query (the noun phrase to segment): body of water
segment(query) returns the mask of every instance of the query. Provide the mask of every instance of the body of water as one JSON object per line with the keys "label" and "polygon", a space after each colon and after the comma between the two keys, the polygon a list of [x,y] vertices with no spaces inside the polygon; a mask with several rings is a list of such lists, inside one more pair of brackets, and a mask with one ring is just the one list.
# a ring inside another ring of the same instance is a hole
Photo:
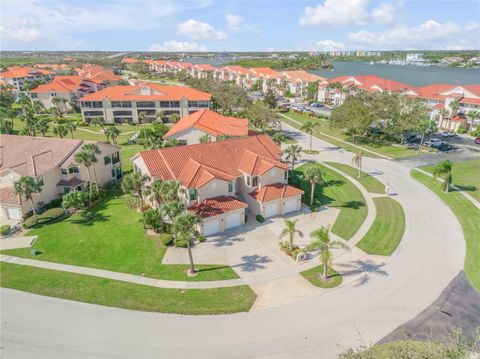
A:
{"label": "body of water", "polygon": [[[380,77],[402,82],[414,86],[423,86],[431,84],[452,84],[457,85],[480,84],[480,69],[464,68],[455,68],[432,66],[433,67],[409,65],[404,65],[372,64],[365,62],[334,61],[334,70],[325,69],[309,71],[325,78],[332,78],[345,75],[376,75]],[[220,67],[233,60],[224,60],[216,58],[187,58],[184,61],[196,64],[203,63],[208,63],[214,66]]]}

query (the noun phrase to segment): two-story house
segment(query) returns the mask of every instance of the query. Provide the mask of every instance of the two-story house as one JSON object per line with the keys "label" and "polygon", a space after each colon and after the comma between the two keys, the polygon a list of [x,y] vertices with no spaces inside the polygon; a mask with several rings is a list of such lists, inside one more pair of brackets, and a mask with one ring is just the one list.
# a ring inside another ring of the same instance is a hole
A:
{"label": "two-story house", "polygon": [[119,123],[128,122],[139,123],[139,116],[143,111],[149,122],[153,121],[158,113],[162,113],[167,116],[177,112],[182,118],[193,112],[210,107],[212,95],[195,89],[183,86],[168,86],[160,85],[156,83],[147,82],[134,86],[113,86],[105,88],[97,92],[82,97],[79,102],[81,109],[83,120],[87,122],[96,117],[102,118],[107,123]]}
{"label": "two-story house", "polygon": [[[68,192],[86,189],[89,181],[87,168],[74,162],[74,155],[89,141],[26,136],[6,135],[0,135],[0,189],[1,193],[0,216],[2,223],[15,223],[21,220],[24,215],[32,210],[30,204],[14,194],[13,183],[23,176],[33,177],[43,183],[42,190],[39,194],[35,194],[33,200],[37,209]],[[97,157],[98,161],[94,165],[94,171],[98,186],[120,179],[122,174],[119,152],[119,147],[101,142],[95,142],[101,152]]]}
{"label": "two-story house", "polygon": [[208,109],[204,109],[193,113],[181,119],[164,135],[164,139],[176,139],[179,145],[187,145],[200,143],[202,138],[208,137],[208,141],[216,141],[219,137],[226,136],[231,138],[248,136],[249,132],[248,127],[248,119],[225,116]]}
{"label": "two-story house", "polygon": [[203,221],[199,229],[203,235],[211,235],[244,224],[246,213],[253,216],[260,214],[267,218],[300,210],[303,191],[288,185],[288,165],[280,161],[280,149],[266,134],[236,139],[176,147],[165,148],[141,152],[132,158],[135,171],[147,175],[152,179],[171,180],[179,181],[185,192],[182,196],[182,200],[187,209],[201,217]]}

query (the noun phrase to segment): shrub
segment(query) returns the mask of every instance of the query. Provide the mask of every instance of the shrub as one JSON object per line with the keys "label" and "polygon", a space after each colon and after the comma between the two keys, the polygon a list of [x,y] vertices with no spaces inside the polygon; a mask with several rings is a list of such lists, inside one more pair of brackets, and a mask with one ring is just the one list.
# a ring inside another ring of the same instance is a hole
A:
{"label": "shrub", "polygon": [[62,199],[60,198],[55,198],[57,199],[53,199],[50,203],[51,208],[60,207],[61,207]]}
{"label": "shrub", "polygon": [[204,242],[206,239],[206,237],[202,235],[201,234],[198,238],[199,243],[200,242]]}
{"label": "shrub", "polygon": [[3,236],[5,236],[9,234],[11,226],[7,224],[6,225],[2,225],[0,228],[0,234]]}
{"label": "shrub", "polygon": [[186,248],[187,246],[187,240],[183,239],[180,239],[176,241],[175,245],[178,247],[182,248]]}
{"label": "shrub", "polygon": [[265,219],[262,215],[258,214],[260,215],[256,215],[256,218],[257,222],[261,223],[265,222]]}
{"label": "shrub", "polygon": [[144,228],[149,229],[151,229],[156,232],[159,232],[162,227],[163,224],[162,217],[158,209],[155,209],[149,208],[142,213],[142,217],[141,221],[143,224]]}
{"label": "shrub", "polygon": [[161,233],[159,239],[160,237],[161,242],[166,246],[173,244],[173,239],[174,239],[173,235],[166,233]]}
{"label": "shrub", "polygon": [[464,134],[466,133],[466,129],[465,126],[461,125],[463,126],[459,126],[458,130],[457,128],[457,133],[460,134]]}
{"label": "shrub", "polygon": [[67,120],[63,118],[60,118],[56,120],[57,124],[66,124],[67,122]]}
{"label": "shrub", "polygon": [[480,126],[477,126],[474,130],[470,132],[470,135],[473,137],[480,137]]}
{"label": "shrub", "polygon": [[29,228],[30,228],[38,224],[38,225],[47,223],[52,221],[64,215],[64,213],[65,213],[63,208],[52,208],[48,210],[37,216],[37,221],[36,223],[33,216],[32,216],[25,220],[24,223],[24,227]]}

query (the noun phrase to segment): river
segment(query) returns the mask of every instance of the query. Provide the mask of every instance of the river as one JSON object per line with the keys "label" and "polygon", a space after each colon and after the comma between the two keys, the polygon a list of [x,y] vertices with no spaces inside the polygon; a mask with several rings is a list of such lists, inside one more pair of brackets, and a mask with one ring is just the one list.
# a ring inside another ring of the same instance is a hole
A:
{"label": "river", "polygon": [[[376,63],[372,65],[366,62],[344,61],[333,61],[334,69],[332,70],[326,69],[309,71],[325,78],[331,78],[346,75],[375,75],[408,84],[414,86],[422,86],[439,83],[461,85],[476,84],[480,84],[480,69],[476,68],[454,68],[434,66],[430,67],[425,66],[405,65],[392,65]],[[216,58],[189,58],[184,60],[195,64],[202,63],[207,63],[219,67],[233,60],[224,60]]]}

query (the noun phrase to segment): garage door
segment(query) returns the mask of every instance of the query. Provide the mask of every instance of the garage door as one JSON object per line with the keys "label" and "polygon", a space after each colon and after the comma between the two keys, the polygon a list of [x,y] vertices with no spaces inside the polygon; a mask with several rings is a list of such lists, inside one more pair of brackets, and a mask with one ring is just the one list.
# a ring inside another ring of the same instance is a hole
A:
{"label": "garage door", "polygon": [[20,220],[21,218],[21,212],[19,208],[6,208],[7,215],[8,219],[15,220]]}
{"label": "garage door", "polygon": [[226,227],[227,229],[239,226],[241,225],[241,213],[235,213],[231,214],[228,214],[226,220]]}
{"label": "garage door", "polygon": [[272,203],[270,204],[265,205],[264,216],[266,218],[274,216],[278,214],[278,207],[277,203]]}
{"label": "garage door", "polygon": [[203,235],[206,236],[214,234],[219,232],[220,230],[220,224],[219,220],[211,220],[213,221],[205,222],[204,224],[203,231]]}
{"label": "garage door", "polygon": [[298,210],[297,205],[297,199],[295,198],[296,199],[291,199],[286,201],[285,204],[285,213],[288,213],[293,212]]}

